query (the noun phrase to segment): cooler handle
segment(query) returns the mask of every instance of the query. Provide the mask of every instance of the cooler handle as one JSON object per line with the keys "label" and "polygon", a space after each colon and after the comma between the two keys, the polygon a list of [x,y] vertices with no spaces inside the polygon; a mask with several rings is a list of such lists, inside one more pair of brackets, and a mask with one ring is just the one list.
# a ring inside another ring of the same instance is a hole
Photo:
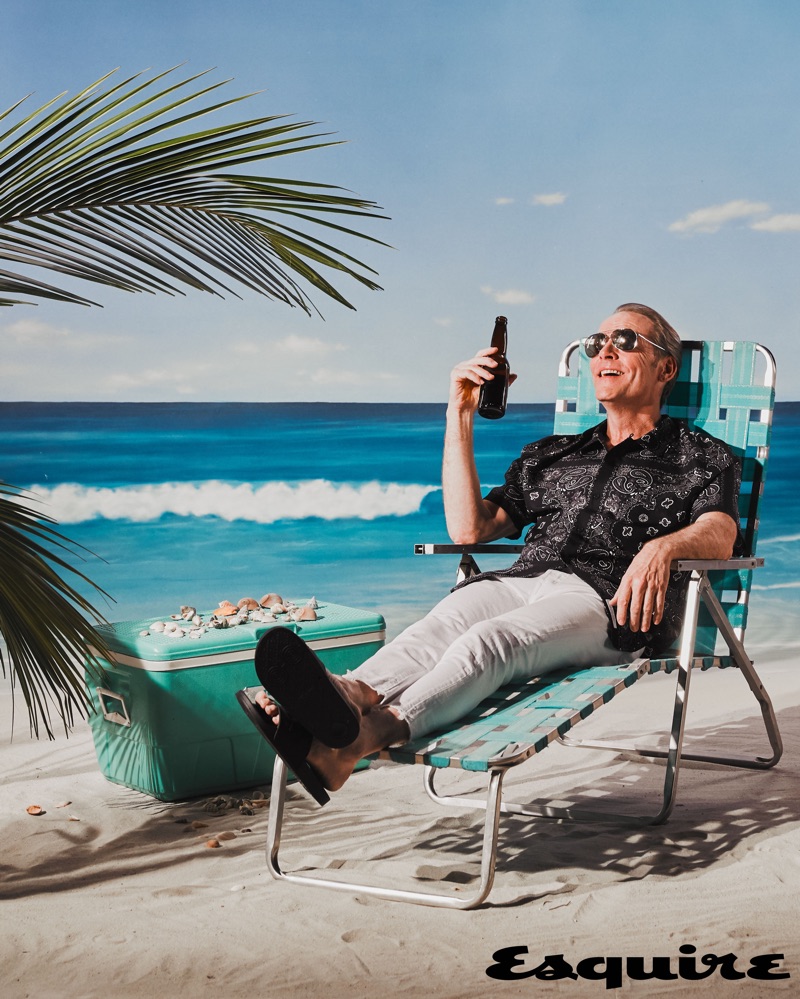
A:
{"label": "cooler handle", "polygon": [[[96,689],[100,706],[105,720],[112,723],[127,727],[131,727],[131,721],[123,696],[104,688],[98,687]],[[116,711],[111,711],[105,701],[106,698],[112,701],[118,701],[122,709],[122,714]]]}

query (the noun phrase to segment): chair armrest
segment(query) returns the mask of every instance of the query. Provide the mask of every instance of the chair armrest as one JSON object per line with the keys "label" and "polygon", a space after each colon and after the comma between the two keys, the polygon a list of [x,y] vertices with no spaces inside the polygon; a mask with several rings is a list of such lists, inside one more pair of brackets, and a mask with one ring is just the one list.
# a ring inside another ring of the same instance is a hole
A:
{"label": "chair armrest", "polygon": [[414,545],[414,554],[421,555],[446,554],[479,554],[484,553],[488,554],[495,553],[503,554],[512,553],[520,553],[523,549],[523,544],[485,543],[471,545],[437,544],[424,543]]}
{"label": "chair armrest", "polygon": [[[504,543],[482,543],[471,545],[465,545],[430,543],[416,543],[414,547],[414,554],[421,555],[450,554],[496,554],[521,553],[524,545]],[[765,559],[761,557],[748,556],[728,559],[680,559],[673,562],[671,566],[680,571],[703,570],[746,570],[763,567]]]}
{"label": "chair armrest", "polygon": [[764,558],[748,556],[721,560],[709,559],[678,559],[671,564],[679,571],[688,571],[695,570],[699,571],[712,570],[747,570],[764,566]]}

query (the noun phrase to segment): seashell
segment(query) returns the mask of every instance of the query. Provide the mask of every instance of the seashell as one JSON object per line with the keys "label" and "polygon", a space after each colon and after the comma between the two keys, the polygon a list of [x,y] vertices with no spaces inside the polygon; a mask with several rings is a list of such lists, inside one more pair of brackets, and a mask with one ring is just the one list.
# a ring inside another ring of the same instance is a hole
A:
{"label": "seashell", "polygon": [[218,617],[214,616],[208,621],[208,626],[213,629],[224,629],[228,627],[228,618],[222,617],[216,618]]}
{"label": "seashell", "polygon": [[238,605],[239,609],[253,610],[257,610],[260,606],[258,601],[250,597],[246,597],[238,601]]}
{"label": "seashell", "polygon": [[236,838],[235,832],[231,831],[224,831],[217,834],[217,840],[222,841],[231,840]]}
{"label": "seashell", "polygon": [[191,821],[191,828],[195,830],[205,828],[207,827],[207,823],[197,820]]}
{"label": "seashell", "polygon": [[165,623],[161,621],[157,621],[152,623],[150,627],[150,631],[159,633],[164,631],[166,627]]}
{"label": "seashell", "polygon": [[40,805],[36,804],[32,804],[26,808],[27,813],[31,815],[38,815],[45,814],[44,809]]}
{"label": "seashell", "polygon": [[270,607],[276,603],[283,604],[283,599],[279,594],[273,593],[268,593],[261,598],[260,603],[261,607]]}
{"label": "seashell", "polygon": [[310,607],[316,610],[320,607],[316,597],[312,596],[307,602],[306,606]]}
{"label": "seashell", "polygon": [[191,619],[192,624],[198,627],[203,624],[203,619],[199,614],[195,614]]}
{"label": "seashell", "polygon": [[213,838],[206,841],[205,846],[212,849],[219,848],[221,847],[221,844],[217,838]]}
{"label": "seashell", "polygon": [[61,808],[68,807],[73,802],[69,801],[64,801],[54,806],[57,808]]}
{"label": "seashell", "polygon": [[229,601],[222,601],[213,613],[217,616],[231,616],[238,613],[238,607]]}
{"label": "seashell", "polygon": [[282,614],[286,613],[287,609],[283,603],[276,602],[270,606],[269,610],[273,615]]}
{"label": "seashell", "polygon": [[183,619],[187,620],[191,620],[195,616],[197,612],[195,607],[187,606],[185,605],[180,607],[180,614]]}
{"label": "seashell", "polygon": [[167,632],[168,637],[177,639],[185,637],[186,633],[184,629],[176,626],[175,628]]}
{"label": "seashell", "polygon": [[315,609],[310,606],[305,606],[293,612],[292,616],[295,621],[313,621],[317,620],[317,614]]}
{"label": "seashell", "polygon": [[139,632],[139,637],[149,637],[151,633],[147,630],[143,630]]}

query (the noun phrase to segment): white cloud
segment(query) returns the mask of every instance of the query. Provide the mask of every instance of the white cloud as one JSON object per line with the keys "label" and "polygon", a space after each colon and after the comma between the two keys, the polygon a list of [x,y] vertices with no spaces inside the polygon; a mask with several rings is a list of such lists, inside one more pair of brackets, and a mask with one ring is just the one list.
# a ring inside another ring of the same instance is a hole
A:
{"label": "white cloud", "polygon": [[232,346],[232,350],[237,354],[248,356],[258,355],[262,350],[264,346],[251,341],[240,341]]}
{"label": "white cloud", "polygon": [[348,349],[344,344],[327,342],[319,338],[302,336],[295,334],[289,334],[281,339],[268,341],[250,340],[241,340],[231,346],[231,350],[236,354],[246,357],[261,357],[265,362],[277,353],[294,357],[322,357],[334,352],[344,351]]}
{"label": "white cloud", "polygon": [[326,355],[332,352],[347,350],[345,345],[338,343],[329,343],[317,338],[300,336],[295,334],[290,334],[281,340],[271,342],[267,347],[297,355]]}
{"label": "white cloud", "polygon": [[121,392],[158,387],[162,387],[182,395],[195,395],[198,391],[192,381],[209,374],[214,368],[209,364],[195,364],[189,365],[184,362],[174,362],[166,361],[163,367],[152,367],[134,371],[119,372],[111,373],[101,380],[99,387],[115,396]]}
{"label": "white cloud", "polygon": [[34,319],[24,319],[11,323],[4,327],[4,331],[19,342],[28,344],[39,342],[46,342],[55,339],[63,340],[68,334],[68,329],[52,326]]}
{"label": "white cloud", "polygon": [[20,344],[27,346],[65,347],[73,349],[81,349],[97,346],[104,343],[119,343],[125,338],[115,335],[99,333],[77,332],[67,327],[56,326],[31,318],[24,318],[0,327],[3,333],[9,335]]}
{"label": "white cloud", "polygon": [[514,203],[515,199],[507,197],[497,197],[494,203],[498,206],[506,206]]}
{"label": "white cloud", "polygon": [[520,289],[510,289],[500,290],[494,289],[487,285],[483,285],[480,289],[482,293],[492,298],[496,303],[506,305],[520,305],[531,304],[536,298],[530,293]]}
{"label": "white cloud", "polygon": [[777,214],[759,221],[753,222],[750,227],[755,230],[773,232],[795,232],[800,231],[800,214],[796,213],[792,214],[787,213],[783,214]]}
{"label": "white cloud", "polygon": [[442,317],[440,318],[436,318],[433,320],[435,325],[445,328],[447,328],[451,326],[454,320],[450,317]]}
{"label": "white cloud", "polygon": [[690,232],[713,233],[718,231],[725,223],[739,219],[748,218],[768,212],[770,207],[767,203],[749,201],[742,199],[727,202],[723,204],[711,206],[693,211],[683,218],[669,225],[668,229],[672,232]]}
{"label": "white cloud", "polygon": [[555,192],[551,193],[545,193],[534,195],[531,200],[532,205],[551,206],[561,205],[566,201],[567,195],[560,192]]}
{"label": "white cloud", "polygon": [[399,375],[382,372],[359,372],[348,370],[325,368],[320,368],[312,372],[297,372],[303,376],[303,380],[318,385],[373,385],[379,381],[388,381],[395,380]]}

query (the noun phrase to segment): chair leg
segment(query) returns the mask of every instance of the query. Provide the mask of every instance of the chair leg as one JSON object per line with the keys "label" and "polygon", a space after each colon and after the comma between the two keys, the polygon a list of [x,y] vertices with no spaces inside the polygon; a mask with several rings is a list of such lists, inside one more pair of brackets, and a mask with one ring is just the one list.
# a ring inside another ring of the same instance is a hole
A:
{"label": "chair leg", "polygon": [[272,790],[270,802],[266,851],[267,866],[274,879],[358,894],[365,894],[390,900],[457,909],[473,909],[480,905],[490,893],[494,879],[504,771],[491,772],[486,800],[481,805],[486,809],[482,845],[480,882],[476,893],[467,897],[460,897],[450,894],[387,888],[363,883],[338,881],[307,874],[287,873],[281,869],[278,857],[284,813],[287,769],[281,758],[276,758],[273,774]]}
{"label": "chair leg", "polygon": [[[735,633],[703,571],[692,583],[711,615],[736,664],[759,704],[766,733],[773,753],[769,756],[748,757],[698,753],[681,751],[680,760],[685,763],[690,762],[762,770],[775,766],[782,756],[783,746],[772,702],[741,641]],[[668,759],[674,749],[662,750],[619,745],[599,740],[576,740],[565,737],[560,740],[571,747],[604,749],[622,753],[631,759]],[[684,687],[683,697],[687,696],[688,681],[683,682],[679,672],[677,697],[681,696],[681,683]]]}
{"label": "chair leg", "polygon": [[745,767],[755,769],[768,769],[776,765],[782,756],[783,746],[771,700],[758,675],[741,641],[735,633],[704,573],[700,583],[701,595],[716,625],[727,645],[731,654],[759,704],[773,755],[766,757],[747,758],[735,757],[685,757],[706,762],[717,762],[727,765]]}
{"label": "chair leg", "polygon": [[[740,640],[734,631],[709,582],[705,571],[693,571],[687,596],[686,618],[680,654],[670,742],[667,750],[650,749],[616,745],[602,741],[561,739],[565,745],[582,748],[595,748],[619,752],[631,760],[665,759],[667,765],[662,807],[658,814],[649,821],[656,824],[666,821],[674,806],[679,769],[682,763],[697,763],[763,770],[773,767],[782,756],[782,742],[772,703]],[[732,656],[759,704],[772,753],[769,757],[746,757],[684,752],[682,748],[693,650],[699,606],[701,600],[707,607]]]}

